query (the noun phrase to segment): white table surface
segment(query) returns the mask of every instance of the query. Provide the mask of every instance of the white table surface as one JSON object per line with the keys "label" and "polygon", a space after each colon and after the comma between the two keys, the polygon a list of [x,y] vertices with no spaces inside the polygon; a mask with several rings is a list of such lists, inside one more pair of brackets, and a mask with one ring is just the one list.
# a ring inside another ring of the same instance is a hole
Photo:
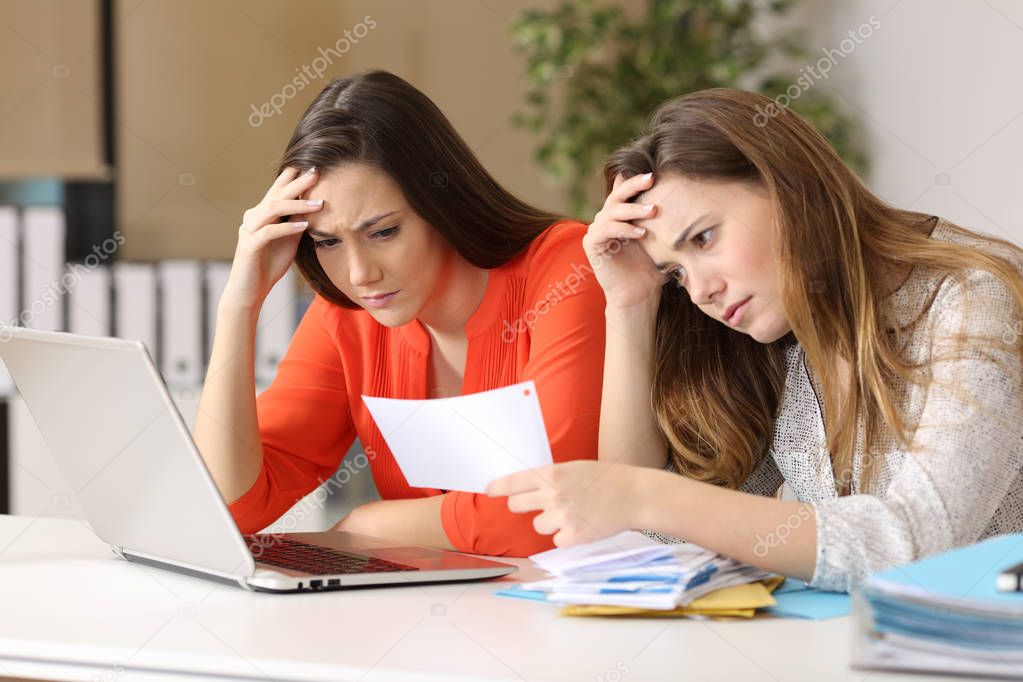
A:
{"label": "white table surface", "polygon": [[694,679],[699,680],[924,680],[922,676],[897,676],[850,669],[851,624],[849,617],[816,622],[762,617],[749,622],[678,619],[596,619],[559,617],[556,605],[494,596],[498,588],[538,576],[527,560],[512,560],[524,569],[499,581],[286,595],[259,593],[124,561],[113,554],[80,520],[0,515],[0,676],[51,679],[108,681],[205,679],[308,680],[585,680],[603,682]]}

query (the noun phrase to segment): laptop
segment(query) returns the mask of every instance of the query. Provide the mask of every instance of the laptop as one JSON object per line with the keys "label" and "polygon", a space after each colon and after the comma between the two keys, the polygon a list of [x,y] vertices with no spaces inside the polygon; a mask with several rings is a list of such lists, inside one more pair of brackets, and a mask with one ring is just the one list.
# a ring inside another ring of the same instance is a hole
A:
{"label": "laptop", "polygon": [[240,533],[150,355],[140,341],[6,327],[0,337],[0,353],[48,447],[76,495],[94,533],[123,559],[266,592],[312,592],[359,587],[477,580],[504,576],[517,570],[515,566],[466,555],[338,531],[249,534]]}

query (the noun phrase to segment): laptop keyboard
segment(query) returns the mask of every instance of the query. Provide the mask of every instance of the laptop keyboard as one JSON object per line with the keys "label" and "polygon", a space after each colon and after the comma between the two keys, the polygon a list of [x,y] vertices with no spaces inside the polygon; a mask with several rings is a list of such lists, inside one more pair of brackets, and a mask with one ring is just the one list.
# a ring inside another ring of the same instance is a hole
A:
{"label": "laptop keyboard", "polygon": [[255,559],[263,563],[293,570],[306,572],[314,575],[335,574],[352,574],[380,572],[415,571],[419,568],[372,557],[350,554],[329,548],[293,540],[265,535],[244,535],[246,542]]}

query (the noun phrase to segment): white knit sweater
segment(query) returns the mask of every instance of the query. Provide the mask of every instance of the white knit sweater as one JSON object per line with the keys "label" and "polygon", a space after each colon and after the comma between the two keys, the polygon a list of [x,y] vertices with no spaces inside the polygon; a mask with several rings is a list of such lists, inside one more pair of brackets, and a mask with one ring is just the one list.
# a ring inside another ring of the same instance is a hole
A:
{"label": "white knit sweater", "polygon": [[[888,326],[902,329],[919,316],[933,295],[933,303],[921,322],[905,333],[904,357],[922,363],[953,348],[946,336],[960,331],[994,338],[994,347],[965,346],[954,360],[943,360],[934,364],[930,391],[901,383],[896,393],[905,419],[918,426],[909,451],[899,448],[889,432],[877,448],[871,489],[859,490],[865,456],[861,429],[856,447],[852,494],[839,497],[827,449],[818,381],[809,370],[799,344],[789,348],[786,383],[768,456],[741,488],[746,492],[772,496],[784,480],[797,499],[812,504],[816,513],[817,552],[812,587],[848,592],[873,572],[1000,534],[1023,531],[1023,370],[1019,358],[1019,344],[1023,342],[1023,323],[1006,286],[983,270],[954,278],[917,266],[902,285],[885,300]],[[939,219],[930,238],[965,244],[1010,259],[1023,273],[1023,262],[998,244],[953,233],[951,223]],[[794,523],[807,522],[795,516],[771,538],[764,538],[764,551],[770,551],[770,543],[783,542]],[[937,382],[946,382],[957,389],[942,388]]]}

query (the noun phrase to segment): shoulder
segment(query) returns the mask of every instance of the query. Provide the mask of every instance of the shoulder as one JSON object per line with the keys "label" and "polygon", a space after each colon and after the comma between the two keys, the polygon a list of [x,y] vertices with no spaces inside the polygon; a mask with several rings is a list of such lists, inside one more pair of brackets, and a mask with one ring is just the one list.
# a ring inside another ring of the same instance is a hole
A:
{"label": "shoulder", "polygon": [[943,220],[939,225],[944,228],[938,237],[944,241],[974,249],[1010,265],[1004,277],[985,268],[967,268],[945,274],[933,294],[931,317],[935,325],[947,328],[955,326],[955,330],[990,336],[998,336],[1010,332],[1021,324],[1020,317],[1022,313],[1015,294],[1023,285],[1023,251],[1008,242],[964,229]]}
{"label": "shoulder", "polygon": [[536,237],[525,253],[514,260],[512,266],[517,270],[529,297],[547,292],[552,288],[567,289],[576,294],[581,289],[600,289],[582,245],[582,240],[588,228],[585,224],[570,219],[553,224]]}
{"label": "shoulder", "polygon": [[566,252],[583,256],[582,240],[587,231],[588,226],[578,221],[566,219],[553,223],[536,237],[531,244],[525,255],[527,260],[555,257]]}
{"label": "shoulder", "polygon": [[304,317],[320,324],[327,330],[332,330],[336,328],[343,318],[345,314],[349,311],[343,307],[329,301],[320,294],[315,294],[307,309]]}

